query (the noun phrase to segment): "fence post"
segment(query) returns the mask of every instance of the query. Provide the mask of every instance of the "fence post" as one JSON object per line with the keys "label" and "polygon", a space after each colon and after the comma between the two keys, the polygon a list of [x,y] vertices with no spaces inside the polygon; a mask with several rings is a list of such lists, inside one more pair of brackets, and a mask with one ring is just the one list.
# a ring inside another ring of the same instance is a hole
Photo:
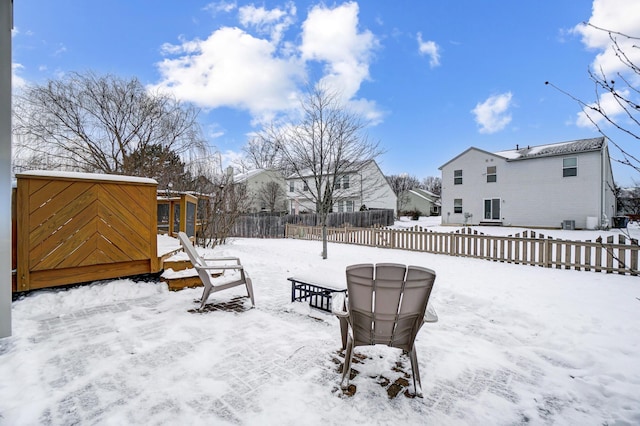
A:
{"label": "fence post", "polygon": [[551,266],[551,247],[550,240],[550,236],[549,238],[544,240],[544,245],[543,243],[544,251],[544,255],[543,264],[542,266],[546,268],[550,268]]}

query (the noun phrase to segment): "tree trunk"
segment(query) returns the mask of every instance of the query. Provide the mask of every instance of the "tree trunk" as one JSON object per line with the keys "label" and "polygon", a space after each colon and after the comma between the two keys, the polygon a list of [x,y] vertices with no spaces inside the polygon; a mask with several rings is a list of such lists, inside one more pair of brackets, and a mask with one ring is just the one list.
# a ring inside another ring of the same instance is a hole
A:
{"label": "tree trunk", "polygon": [[325,220],[322,227],[322,241],[323,245],[322,256],[323,259],[327,259],[327,231],[326,218]]}

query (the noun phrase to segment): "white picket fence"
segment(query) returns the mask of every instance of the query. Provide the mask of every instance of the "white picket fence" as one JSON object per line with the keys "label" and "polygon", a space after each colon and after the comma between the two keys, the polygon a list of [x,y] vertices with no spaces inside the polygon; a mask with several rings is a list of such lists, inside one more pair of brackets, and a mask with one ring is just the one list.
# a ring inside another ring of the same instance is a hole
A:
{"label": "white picket fence", "polygon": [[[578,241],[555,239],[533,231],[525,231],[521,234],[506,236],[493,236],[484,234],[470,228],[465,228],[452,232],[433,232],[417,226],[409,229],[371,228],[356,228],[352,227],[328,228],[327,233],[329,242],[353,244],[367,246],[400,249],[447,255],[484,259],[493,261],[561,269],[570,269],[599,272],[638,275],[638,255],[640,248],[637,240],[628,238],[621,234],[616,238],[610,235],[605,239],[599,238],[594,241]],[[284,237],[303,239],[318,240],[322,239],[322,228],[287,224]]]}

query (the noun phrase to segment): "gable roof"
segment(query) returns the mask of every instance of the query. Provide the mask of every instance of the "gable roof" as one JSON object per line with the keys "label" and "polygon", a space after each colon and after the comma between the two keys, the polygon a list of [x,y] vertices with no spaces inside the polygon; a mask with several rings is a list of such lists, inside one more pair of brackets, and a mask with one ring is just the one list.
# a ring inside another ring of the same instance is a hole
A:
{"label": "gable roof", "polygon": [[437,195],[429,191],[422,189],[418,188],[414,188],[408,191],[408,192],[413,194],[420,198],[433,202],[437,201],[440,197]]}
{"label": "gable roof", "polygon": [[550,144],[535,146],[529,146],[513,150],[499,151],[494,154],[507,158],[507,161],[512,161],[555,156],[580,153],[598,151],[602,149],[605,142],[603,137],[583,139],[565,142]]}
{"label": "gable roof", "polygon": [[256,170],[251,170],[244,173],[242,173],[234,175],[233,179],[234,183],[241,183],[246,181],[252,177],[261,174],[261,173],[266,171],[266,169],[254,169]]}
{"label": "gable roof", "polygon": [[504,159],[507,161],[513,161],[564,155],[598,151],[602,150],[605,143],[605,137],[598,137],[594,138],[582,139],[577,140],[534,146],[527,146],[520,149],[517,145],[517,149],[500,151],[493,153],[475,147],[471,147],[439,167],[440,171],[444,167],[472,150]]}
{"label": "gable roof", "polygon": [[502,159],[506,158],[494,153],[493,153],[474,147],[470,147],[461,153],[438,168],[440,170],[450,163],[454,161],[471,151],[477,151],[484,154],[502,158]]}

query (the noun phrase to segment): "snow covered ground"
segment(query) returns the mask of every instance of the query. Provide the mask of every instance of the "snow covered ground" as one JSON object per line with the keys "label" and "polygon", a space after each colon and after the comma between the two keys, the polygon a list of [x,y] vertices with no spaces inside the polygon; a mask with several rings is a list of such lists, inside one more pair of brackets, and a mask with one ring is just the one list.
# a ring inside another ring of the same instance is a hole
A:
{"label": "snow covered ground", "polygon": [[[208,301],[220,309],[205,313],[192,313],[200,288],[170,293],[163,283],[120,280],[96,283],[65,290],[35,291],[13,303],[13,337],[0,340],[0,425],[134,424],[169,425],[177,424],[318,425],[355,424],[485,424],[640,425],[640,282],[637,277],[568,270],[559,270],[394,250],[329,244],[329,260],[320,259],[321,243],[292,240],[237,239],[208,253],[216,255],[239,256],[253,279],[257,306],[252,310],[247,298],[241,299],[241,310],[227,304],[244,295],[241,286],[215,294]],[[343,283],[345,266],[364,262],[393,262],[421,265],[434,269],[438,274],[431,300],[437,310],[440,322],[425,325],[416,340],[425,398],[410,398],[401,393],[391,398],[390,385],[411,371],[408,360],[397,351],[382,347],[356,349],[363,359],[353,367],[360,372],[351,382],[358,388],[353,396],[346,396],[339,390],[340,336],[337,319],[300,303],[291,303],[288,276],[311,273],[324,282]]]}

